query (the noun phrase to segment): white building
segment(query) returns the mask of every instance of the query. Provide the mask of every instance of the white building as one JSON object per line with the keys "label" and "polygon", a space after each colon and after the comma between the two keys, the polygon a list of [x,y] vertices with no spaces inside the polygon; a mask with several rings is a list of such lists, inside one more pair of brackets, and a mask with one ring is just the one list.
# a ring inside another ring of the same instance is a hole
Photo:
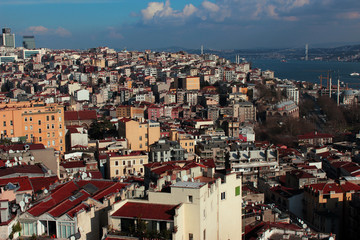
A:
{"label": "white building", "polygon": [[[127,224],[134,224],[141,217],[147,224],[147,229],[158,231],[170,230],[172,233],[172,239],[177,240],[187,239],[208,240],[216,239],[223,240],[231,239],[242,240],[242,206],[241,179],[237,178],[235,174],[225,176],[223,180],[218,178],[211,184],[203,182],[178,182],[170,186],[171,193],[161,192],[149,192],[148,200],[125,200],[114,204],[112,209],[109,213],[109,224],[114,229],[124,232]],[[136,216],[137,214],[132,214],[135,210],[140,208],[145,209],[140,214],[141,216]]]}
{"label": "white building", "polygon": [[90,99],[90,94],[88,90],[85,89],[81,89],[74,92],[76,93],[74,94],[76,101],[89,101]]}

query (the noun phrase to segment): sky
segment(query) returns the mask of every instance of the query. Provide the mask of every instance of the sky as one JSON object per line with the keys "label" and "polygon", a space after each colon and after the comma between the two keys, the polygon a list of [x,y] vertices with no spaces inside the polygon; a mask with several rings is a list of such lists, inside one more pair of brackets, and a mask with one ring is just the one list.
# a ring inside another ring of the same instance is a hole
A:
{"label": "sky", "polygon": [[175,46],[187,48],[200,49],[201,44],[206,49],[241,49],[264,48],[291,48],[304,47],[307,42],[309,47],[335,44],[360,43],[360,0],[354,0],[179,0],[147,1],[143,0],[0,0],[0,27],[9,27],[16,36],[16,46],[22,45],[22,35],[35,35],[36,47],[44,47],[56,49],[85,49],[93,47],[106,46],[112,48],[134,50],[163,48]]}

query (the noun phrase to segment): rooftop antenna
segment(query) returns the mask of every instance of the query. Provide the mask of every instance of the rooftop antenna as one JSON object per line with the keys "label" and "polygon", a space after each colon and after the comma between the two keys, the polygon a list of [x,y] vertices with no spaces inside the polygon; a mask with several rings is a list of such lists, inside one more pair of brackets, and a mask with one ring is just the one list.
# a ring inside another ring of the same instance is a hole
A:
{"label": "rooftop antenna", "polygon": [[202,44],[201,46],[201,55],[205,54],[204,53],[204,49]]}
{"label": "rooftop antenna", "polygon": [[308,44],[306,44],[305,47],[305,61],[308,61]]}

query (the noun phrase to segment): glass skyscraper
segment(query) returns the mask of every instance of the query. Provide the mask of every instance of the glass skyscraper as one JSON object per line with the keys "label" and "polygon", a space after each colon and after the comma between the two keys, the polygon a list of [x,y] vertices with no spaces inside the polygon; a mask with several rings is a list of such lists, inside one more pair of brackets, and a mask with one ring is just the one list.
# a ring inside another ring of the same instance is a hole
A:
{"label": "glass skyscraper", "polygon": [[34,49],[36,48],[35,44],[35,40],[34,36],[23,36],[23,47],[26,49]]}
{"label": "glass skyscraper", "polygon": [[12,34],[10,28],[4,28],[2,29],[1,42],[1,46],[10,47],[15,48],[15,34]]}

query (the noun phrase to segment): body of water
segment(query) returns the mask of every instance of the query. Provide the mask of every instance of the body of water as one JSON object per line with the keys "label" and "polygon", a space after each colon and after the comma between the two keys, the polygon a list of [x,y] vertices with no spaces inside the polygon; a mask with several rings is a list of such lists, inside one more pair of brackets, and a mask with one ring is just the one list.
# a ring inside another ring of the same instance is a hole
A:
{"label": "body of water", "polygon": [[[252,60],[247,60],[252,63],[252,68],[259,68],[262,70],[271,70],[275,72],[275,77],[282,79],[287,79],[299,81],[305,81],[319,84],[320,82],[319,75],[326,77],[329,70],[332,77],[332,84],[337,84],[337,80],[339,76],[341,82],[347,83],[349,87],[356,89],[360,89],[360,76],[350,76],[351,73],[356,72],[360,73],[360,62],[339,62],[331,61],[333,62],[323,61],[308,61],[292,60],[284,61],[273,59],[256,59]],[[326,79],[323,79],[323,86],[326,86]]]}

